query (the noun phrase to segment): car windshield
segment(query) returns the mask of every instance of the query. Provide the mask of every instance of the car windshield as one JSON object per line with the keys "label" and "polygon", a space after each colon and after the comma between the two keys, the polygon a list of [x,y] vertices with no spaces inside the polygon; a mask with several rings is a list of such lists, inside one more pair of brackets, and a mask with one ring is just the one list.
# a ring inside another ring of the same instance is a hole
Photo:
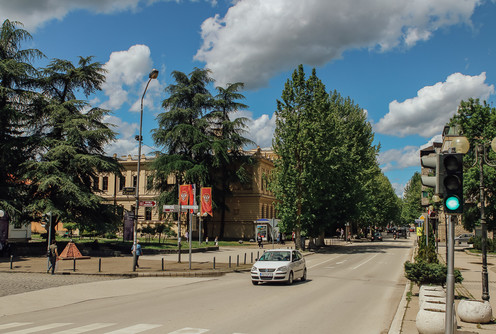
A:
{"label": "car windshield", "polygon": [[260,257],[259,261],[290,261],[290,251],[267,251]]}

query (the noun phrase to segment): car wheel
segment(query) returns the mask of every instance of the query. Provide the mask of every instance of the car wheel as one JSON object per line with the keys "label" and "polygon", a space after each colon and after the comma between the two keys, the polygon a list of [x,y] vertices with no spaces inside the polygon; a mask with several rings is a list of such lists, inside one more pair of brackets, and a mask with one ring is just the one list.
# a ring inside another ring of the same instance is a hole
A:
{"label": "car wheel", "polygon": [[305,267],[303,275],[301,278],[301,281],[306,281],[307,277],[307,270]]}
{"label": "car wheel", "polygon": [[287,283],[289,285],[293,284],[294,276],[292,270],[289,274],[289,277]]}
{"label": "car wheel", "polygon": [[258,285],[258,281],[256,281],[252,280],[252,284],[254,285]]}

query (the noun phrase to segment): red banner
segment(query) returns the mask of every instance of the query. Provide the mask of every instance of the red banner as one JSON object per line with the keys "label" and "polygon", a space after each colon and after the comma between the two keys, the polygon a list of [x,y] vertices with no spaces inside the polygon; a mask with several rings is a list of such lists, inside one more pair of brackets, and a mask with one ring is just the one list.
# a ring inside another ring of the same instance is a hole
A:
{"label": "red banner", "polygon": [[201,216],[205,213],[209,214],[209,215],[213,216],[212,207],[212,189],[211,187],[207,187],[205,188],[201,188],[201,195],[200,193],[201,201]]}
{"label": "red banner", "polygon": [[193,196],[191,191],[192,189],[191,185],[180,185],[179,188],[179,205],[188,205],[189,203],[190,198]]}

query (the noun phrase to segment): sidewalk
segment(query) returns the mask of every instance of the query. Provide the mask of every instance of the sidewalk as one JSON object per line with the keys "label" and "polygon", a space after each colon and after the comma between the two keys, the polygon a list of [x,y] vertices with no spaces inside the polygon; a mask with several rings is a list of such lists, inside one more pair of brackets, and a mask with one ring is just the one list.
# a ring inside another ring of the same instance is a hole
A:
{"label": "sidewalk", "polygon": [[[474,299],[481,300],[482,290],[482,263],[481,256],[471,254],[462,247],[457,246],[455,250],[455,268],[460,270],[464,279],[462,283],[455,285],[455,313],[461,299]],[[389,334],[403,333],[407,334],[414,333],[418,333],[416,326],[416,317],[419,310],[418,296],[419,288],[415,285],[413,285],[411,300],[406,302],[406,308],[402,310],[398,309],[398,313],[403,315],[401,330],[390,331]],[[496,333],[496,322],[485,324],[475,324],[463,322],[457,317],[458,334],[489,333]],[[493,312],[493,319],[496,315],[496,257],[492,256],[488,256],[488,267],[489,289],[490,301]],[[440,247],[439,251],[442,261],[446,262],[446,252],[445,247]],[[408,298],[407,295],[402,298]]]}
{"label": "sidewalk", "polygon": [[[212,251],[201,253],[191,253],[191,269],[188,252],[181,254],[181,262],[178,264],[179,254],[142,255],[139,259],[139,267],[133,272],[133,259],[132,255],[116,257],[94,257],[74,260],[70,259],[57,261],[56,274],[114,275],[131,277],[152,276],[218,276],[224,273],[240,270],[249,270],[257,256],[257,252],[264,251],[257,248],[239,246],[241,247],[223,248],[218,251]],[[0,258],[0,272],[39,273],[47,273],[48,261],[47,257],[14,257],[12,264],[8,258]]]}

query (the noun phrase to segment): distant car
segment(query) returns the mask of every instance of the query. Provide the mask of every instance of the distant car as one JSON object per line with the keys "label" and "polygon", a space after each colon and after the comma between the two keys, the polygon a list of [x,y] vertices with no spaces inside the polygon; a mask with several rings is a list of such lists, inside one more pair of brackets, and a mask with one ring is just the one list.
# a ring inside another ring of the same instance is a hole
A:
{"label": "distant car", "polygon": [[375,232],[371,238],[371,241],[376,241],[374,240],[381,241],[383,240],[381,232]]}
{"label": "distant car", "polygon": [[305,259],[299,251],[288,249],[271,249],[273,250],[268,250],[256,261],[251,270],[251,276],[252,284],[256,285],[263,282],[285,282],[290,285],[294,280],[299,278],[304,282],[307,278],[307,271]]}
{"label": "distant car", "polygon": [[469,240],[475,236],[472,234],[462,234],[455,237],[455,243],[459,244],[463,242],[464,243],[469,243],[467,242],[471,241]]}

